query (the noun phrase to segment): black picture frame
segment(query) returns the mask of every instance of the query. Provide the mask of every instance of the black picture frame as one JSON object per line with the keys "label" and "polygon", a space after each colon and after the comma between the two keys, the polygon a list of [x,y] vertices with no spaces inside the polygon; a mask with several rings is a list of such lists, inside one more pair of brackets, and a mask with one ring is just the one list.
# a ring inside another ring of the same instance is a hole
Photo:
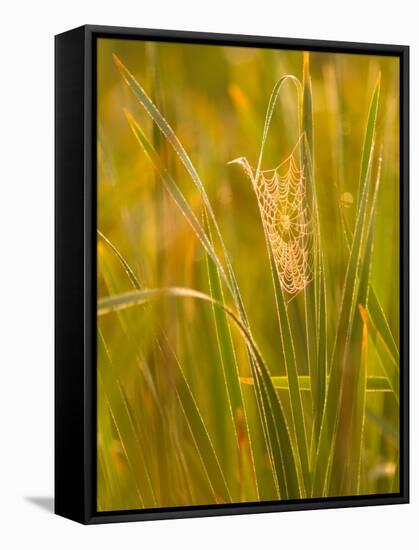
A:
{"label": "black picture frame", "polygon": [[[409,46],[281,38],[97,26],[87,25],[55,36],[55,322],[55,513],[85,524],[271,512],[405,503],[409,502]],[[249,504],[216,505],[107,512],[96,512],[96,206],[96,42],[98,38],[142,39],[183,43],[248,46],[253,47],[398,56],[400,60],[400,358],[400,438],[400,493],[394,494],[268,502]]]}

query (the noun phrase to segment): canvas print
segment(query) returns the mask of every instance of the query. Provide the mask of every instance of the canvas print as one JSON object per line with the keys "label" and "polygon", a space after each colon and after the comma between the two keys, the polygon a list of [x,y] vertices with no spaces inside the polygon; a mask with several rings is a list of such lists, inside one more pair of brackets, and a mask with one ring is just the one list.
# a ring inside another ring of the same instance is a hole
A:
{"label": "canvas print", "polygon": [[282,501],[399,493],[400,409],[399,383],[400,297],[399,269],[400,243],[400,132],[399,57],[108,38],[97,39],[97,486],[96,503],[98,512]]}

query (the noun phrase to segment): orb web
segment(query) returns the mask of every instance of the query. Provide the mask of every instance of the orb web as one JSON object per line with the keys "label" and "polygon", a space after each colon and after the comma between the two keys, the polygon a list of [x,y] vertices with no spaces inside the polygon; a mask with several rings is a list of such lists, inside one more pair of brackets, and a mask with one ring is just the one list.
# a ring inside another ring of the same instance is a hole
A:
{"label": "orb web", "polygon": [[270,245],[282,288],[293,297],[307,286],[313,278],[313,221],[306,188],[306,179],[303,167],[299,167],[294,152],[276,168],[268,170],[261,170],[255,173],[246,159],[242,157],[230,162],[241,164],[251,181],[255,190],[266,235]]}
{"label": "orb web", "polygon": [[312,217],[307,201],[304,169],[299,167],[293,154],[274,170],[266,170],[260,171],[257,181],[253,181],[266,233],[270,243],[282,287],[289,294],[294,295],[303,290],[312,279],[312,250],[313,238]]}

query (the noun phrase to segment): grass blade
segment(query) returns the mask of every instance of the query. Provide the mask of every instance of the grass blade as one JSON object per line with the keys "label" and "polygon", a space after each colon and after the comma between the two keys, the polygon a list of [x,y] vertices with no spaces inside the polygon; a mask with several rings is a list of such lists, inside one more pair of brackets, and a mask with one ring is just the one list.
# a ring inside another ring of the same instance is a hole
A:
{"label": "grass blade", "polygon": [[[143,88],[114,53],[113,58],[124,79],[144,108],[146,112],[158,127],[174,150],[191,177],[200,194],[210,219],[214,226],[216,233],[221,245],[225,261],[226,261],[229,279],[226,283],[230,291],[233,295],[243,320],[247,322],[243,304],[238,286],[227,250],[224,243],[213,209],[201,180],[189,156],[173,130],[161,113],[151,100]],[[186,201],[182,201],[183,195],[177,199],[180,199],[184,206]],[[150,156],[151,149],[149,147],[146,153]],[[176,194],[179,195],[180,191],[176,186]],[[220,264],[217,266],[222,269]],[[153,162],[156,165],[154,157]],[[131,115],[130,119],[133,120]]]}
{"label": "grass blade", "polygon": [[233,293],[231,286],[219,259],[213,247],[199,221],[182,193],[176,183],[164,167],[157,153],[145,135],[142,129],[129,112],[125,109],[125,114],[134,135],[161,178],[167,190],[194,231],[209,256],[216,266],[218,271],[229,289]]}
{"label": "grass blade", "polygon": [[395,397],[397,403],[399,403],[400,370],[399,363],[393,356],[387,346],[383,337],[374,324],[369,309],[369,303],[366,313],[366,320],[373,345],[379,358],[380,363]]}
{"label": "grass blade", "polygon": [[331,489],[333,494],[355,494],[358,490],[359,482],[362,439],[365,411],[366,373],[365,369],[368,361],[368,328],[366,322],[366,309],[368,302],[370,274],[372,261],[377,203],[381,172],[381,157],[378,162],[377,174],[373,198],[368,220],[366,220],[366,233],[364,251],[360,268],[358,294],[356,300],[360,314],[354,316],[352,332],[350,337],[348,354],[350,369],[344,376],[342,386],[342,397],[335,438],[336,441],[330,476],[331,480]]}
{"label": "grass blade", "polygon": [[[184,414],[191,432],[199,455],[205,470],[215,498],[219,502],[230,502],[231,500],[220,466],[211,441],[202,418],[187,384],[178,360],[172,349],[173,354],[180,373],[178,384],[176,390],[180,405]],[[109,239],[98,231],[101,236],[120,261],[134,287],[139,291],[140,285],[131,268],[122,255]],[[130,414],[128,402],[121,388],[120,389],[123,404],[132,429],[134,432],[134,424]],[[131,458],[136,456],[135,448],[126,450]],[[137,448],[141,449],[136,434],[134,440],[138,443]],[[127,441],[131,440],[127,437]]]}
{"label": "grass blade", "polygon": [[397,365],[399,364],[400,357],[398,348],[385,315],[382,307],[375,293],[371,288],[368,303],[368,310],[371,322],[374,327],[381,336],[386,347]]}
{"label": "grass blade", "polygon": [[320,223],[315,181],[314,158],[313,109],[312,87],[309,62],[310,58],[309,52],[303,52],[303,89],[301,109],[301,132],[303,136],[301,148],[302,163],[306,174],[306,186],[308,194],[307,205],[313,213],[314,222],[313,267],[314,276],[313,281],[304,290],[306,337],[307,361],[313,389],[312,396],[312,405],[313,423],[310,456],[312,465],[316,453],[325,398],[327,366],[327,344],[325,275],[321,250]]}
{"label": "grass blade", "polygon": [[229,490],[215,450],[206,426],[187,381],[180,363],[175,353],[171,350],[174,357],[178,373],[175,390],[181,408],[192,435],[196,448],[208,478],[216,503],[227,503],[232,501]]}
{"label": "grass blade", "polygon": [[309,494],[310,483],[310,479],[308,453],[306,431],[304,419],[302,402],[298,380],[298,375],[297,364],[291,327],[286,307],[284,294],[280,282],[276,266],[272,254],[270,244],[268,243],[275,293],[275,297],[277,309],[280,334],[284,359],[284,363],[289,381],[289,387],[294,430],[296,435],[298,450],[298,456],[300,463],[306,494]]}
{"label": "grass blade", "polygon": [[103,402],[106,403],[107,407],[123,451],[124,456],[134,482],[135,492],[138,499],[136,506],[139,508],[144,508],[144,500],[137,481],[137,464],[133,464],[129,452],[126,447],[127,442],[129,441],[129,437],[121,429],[120,423],[118,422],[109,399],[108,398],[105,386],[103,382],[102,377],[99,372],[98,377],[98,391],[103,394]]}
{"label": "grass blade", "polygon": [[139,290],[141,287],[140,283],[134,272],[125,259],[119,251],[111,241],[97,228],[97,233],[109,247],[115,255],[120,262],[124,269],[132,285],[135,289]]}
{"label": "grass blade", "polygon": [[[367,215],[367,207],[370,185],[370,175],[374,144],[374,139],[380,87],[380,80],[378,80],[373,93],[368,115],[367,128],[362,152],[361,171],[362,177],[360,183],[361,194],[352,245],[348,261],[334,348],[331,362],[330,375],[321,427],[313,481],[313,496],[323,496],[328,493],[328,479],[330,474],[329,459],[333,459],[336,433],[336,422],[339,415],[342,397],[343,381],[345,367],[348,363],[348,354],[352,331],[359,285],[358,277],[362,265],[362,253]],[[364,170],[365,158],[368,158],[368,171]]]}
{"label": "grass blade", "polygon": [[[259,200],[258,203],[259,207],[272,274],[276,306],[283,358],[289,382],[289,386],[292,416],[292,423],[297,442],[298,452],[296,453],[303,479],[304,494],[309,494],[310,479],[306,432],[302,403],[298,381],[297,365],[292,332],[286,306],[285,296],[281,285],[277,266],[274,259],[272,249]],[[279,80],[274,88],[269,101],[266,115],[256,173],[253,182],[258,183],[261,168],[265,144],[278,98],[283,85],[289,80],[296,86],[298,99],[301,95],[301,86],[299,80],[288,75]]]}
{"label": "grass blade", "polygon": [[[368,307],[370,319],[371,322],[380,333],[386,347],[390,352],[395,361],[398,363],[400,358],[399,351],[382,306],[372,285],[371,284],[369,291]],[[346,220],[341,214],[341,220],[345,237],[345,242],[349,250],[350,247],[349,240],[352,239],[352,234],[350,229],[347,224]],[[371,326],[369,330],[371,331]]]}
{"label": "grass blade", "polygon": [[255,177],[256,182],[259,178],[263,157],[264,151],[269,130],[272,121],[272,117],[281,91],[286,82],[290,82],[295,86],[297,93],[297,103],[301,105],[301,97],[302,91],[300,82],[294,75],[285,75],[278,80],[273,89],[269,100],[263,130],[260,150]]}
{"label": "grass blade", "polygon": [[[380,392],[394,392],[387,377],[385,376],[368,376],[366,380],[366,391],[371,393]],[[272,376],[271,378],[273,386],[277,390],[289,390],[288,376]],[[300,391],[307,392],[311,392],[311,379],[309,375],[299,375],[299,383]],[[240,377],[241,383],[247,385],[253,385],[254,383],[253,377]]]}
{"label": "grass blade", "polygon": [[366,395],[368,384],[367,378],[369,353],[368,348],[368,327],[366,321],[365,309],[359,303],[359,308],[362,319],[362,341],[361,356],[357,384],[356,382],[357,396],[355,403],[352,418],[352,437],[353,445],[351,448],[353,455],[349,462],[348,475],[354,477],[347,481],[346,486],[346,491],[354,490],[354,494],[359,494],[360,490],[361,476],[361,467],[362,449],[364,434],[365,420]]}
{"label": "grass blade", "polygon": [[[220,262],[194,214],[183,195],[160,161],[159,157],[139,126],[127,110],[126,115],[133,131],[139,142],[157,170],[169,192],[194,229],[207,252],[215,263],[220,274],[232,294],[239,312],[240,319],[244,326],[248,327],[248,322],[243,303],[230,261],[227,253],[213,212],[201,182],[197,183],[198,176],[190,161],[178,140],[169,140],[175,149],[182,157],[183,161],[199,190],[215,227],[223,249],[225,259],[227,263],[229,278],[227,278]],[[270,413],[276,415],[281,414],[276,406],[278,399],[271,385],[269,374],[263,370],[265,376],[265,382],[263,386],[257,386],[256,396],[259,410],[262,420],[267,444],[272,450],[272,443],[270,439],[275,433],[274,429],[269,430],[266,421],[267,412],[265,408],[270,402],[269,396],[266,395],[267,389],[271,389],[271,398],[275,401],[274,411]],[[295,466],[294,459],[284,466],[290,470],[290,482],[295,495],[294,470]],[[173,132],[159,113],[155,122],[163,126],[165,134],[172,135]],[[257,370],[258,366],[253,352],[249,349],[249,364],[253,373]],[[285,418],[281,419],[287,431],[283,442],[287,450],[292,449],[291,444],[288,440],[289,436],[286,425]],[[150,106],[151,102],[143,90],[140,97]],[[157,109],[154,105],[150,112],[154,113]],[[283,477],[283,472],[277,472],[277,476]],[[131,74],[130,83],[134,79]],[[134,86],[137,90],[138,83]]]}
{"label": "grass blade", "polygon": [[[257,478],[253,455],[252,445],[248,423],[246,410],[243,399],[242,391],[239,379],[239,368],[236,360],[236,356],[228,319],[226,312],[217,307],[213,306],[213,312],[217,338],[218,347],[228,398],[230,412],[234,428],[239,458],[242,454],[244,449],[249,449],[249,459],[255,492],[252,500],[259,500],[259,494]],[[220,277],[219,273],[207,253],[207,268],[210,291],[211,296],[219,302],[225,304],[224,296]],[[243,467],[241,459],[239,465],[240,481],[243,477]],[[210,242],[212,243],[212,239],[208,221],[206,227]]]}
{"label": "grass blade", "polygon": [[301,494],[290,436],[284,414],[262,356],[252,336],[237,314],[224,304],[204,293],[193,289],[178,287],[168,287],[155,289],[143,289],[139,291],[134,291],[99,299],[98,304],[98,315],[101,316],[116,311],[165,297],[192,298],[207,302],[226,312],[235,324],[244,338],[255,362],[256,367],[252,372],[257,381],[266,416],[269,437],[272,446],[276,472],[281,490],[281,498],[299,498]]}

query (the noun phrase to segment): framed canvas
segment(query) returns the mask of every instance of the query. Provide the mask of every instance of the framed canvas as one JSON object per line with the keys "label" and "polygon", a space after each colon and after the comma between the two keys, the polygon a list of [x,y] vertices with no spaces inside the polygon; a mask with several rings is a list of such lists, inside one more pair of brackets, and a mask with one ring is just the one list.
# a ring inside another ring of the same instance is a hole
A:
{"label": "framed canvas", "polygon": [[408,227],[409,50],[407,46],[367,44],[108,27],[85,26],[56,36],[56,228],[55,513],[83,523],[94,523],[386,504],[409,502],[408,348],[409,334]]}

